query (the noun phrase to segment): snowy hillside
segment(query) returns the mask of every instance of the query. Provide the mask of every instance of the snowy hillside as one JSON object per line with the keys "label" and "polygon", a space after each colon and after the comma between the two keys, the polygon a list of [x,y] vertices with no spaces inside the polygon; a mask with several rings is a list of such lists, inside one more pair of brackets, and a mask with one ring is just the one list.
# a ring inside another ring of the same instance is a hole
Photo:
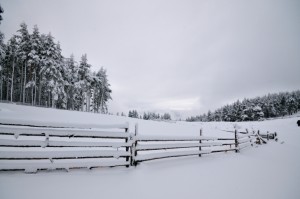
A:
{"label": "snowy hillside", "polygon": [[192,198],[271,198],[283,198],[296,199],[300,198],[299,186],[300,182],[300,157],[298,153],[300,149],[300,128],[295,124],[299,117],[294,117],[283,119],[268,120],[261,122],[238,122],[232,123],[216,122],[190,123],[182,122],[172,123],[147,121],[123,117],[80,112],[51,109],[0,103],[0,121],[22,124],[29,123],[54,125],[65,124],[84,124],[99,125],[117,124],[129,122],[131,132],[133,132],[135,123],[139,123],[139,134],[144,135],[155,135],[198,136],[202,127],[204,136],[213,136],[232,137],[233,134],[223,130],[243,129],[278,132],[279,142],[270,141],[265,145],[261,145],[257,147],[251,147],[238,153],[228,152],[199,157],[195,156],[183,158],[177,158],[144,162],[137,166],[128,168],[122,167],[87,170],[73,170],[69,172],[62,171],[42,172],[35,174],[25,174],[21,172],[0,172],[0,198],[6,199],[13,198],[113,198]]}

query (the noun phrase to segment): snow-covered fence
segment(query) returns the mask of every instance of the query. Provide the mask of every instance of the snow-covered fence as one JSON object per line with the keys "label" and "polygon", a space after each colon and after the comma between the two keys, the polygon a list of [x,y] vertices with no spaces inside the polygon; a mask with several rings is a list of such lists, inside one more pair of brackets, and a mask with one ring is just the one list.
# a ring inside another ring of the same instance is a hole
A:
{"label": "snow-covered fence", "polygon": [[71,168],[89,168],[108,166],[129,166],[131,154],[129,149],[132,145],[131,139],[131,135],[128,130],[129,126],[128,123],[117,125],[99,125],[91,129],[86,129],[85,125],[81,126],[77,124],[75,129],[71,124],[67,124],[68,128],[58,124],[59,128],[47,127],[36,127],[36,125],[24,126],[10,124],[6,125],[1,120],[0,131],[0,170],[25,170],[25,172],[35,172],[38,170],[64,169],[68,170]]}
{"label": "snow-covered fence", "polygon": [[238,150],[241,150],[251,146],[254,146],[255,142],[256,144],[256,139],[257,139],[256,135],[252,134],[240,134],[236,133],[237,137],[237,140]]}
{"label": "snow-covered fence", "polygon": [[131,164],[135,165],[140,162],[151,160],[167,158],[176,157],[191,156],[214,153],[221,152],[233,151],[237,150],[237,145],[234,138],[226,138],[208,137],[202,135],[202,128],[200,131],[200,136],[162,136],[146,136],[138,135],[138,127],[136,124],[136,128],[132,150],[132,159]]}
{"label": "snow-covered fence", "polygon": [[273,139],[276,141],[278,140],[277,135],[277,133],[276,132],[272,133],[269,133],[267,130],[267,133],[263,134],[265,133],[260,133],[258,130],[258,135],[262,137],[260,138],[264,138],[268,140]]}
{"label": "snow-covered fence", "polygon": [[27,121],[20,121],[16,126],[16,123],[0,120],[0,170],[25,170],[25,172],[35,172],[38,170],[46,170],[80,168],[87,168],[121,166],[129,167],[135,165],[140,162],[151,160],[175,157],[192,156],[200,156],[204,154],[208,154],[232,151],[238,152],[245,148],[256,144],[267,143],[266,139],[273,139],[277,140],[277,133],[269,133],[263,134],[258,131],[249,133],[246,129],[246,132],[230,131],[234,132],[234,136],[225,138],[203,136],[203,132],[201,128],[199,136],[151,136],[139,135],[138,128],[138,124],[136,124],[134,134],[129,133],[129,123],[115,125],[61,124],[37,123],[31,123]]}
{"label": "snow-covered fence", "polygon": [[267,133],[261,133],[260,130],[256,131],[250,132],[246,129],[246,131],[244,132],[240,131],[240,132],[235,131],[235,136],[236,134],[237,140],[238,150],[241,150],[250,146],[254,146],[256,144],[265,144],[271,139],[275,140],[276,141],[278,140],[276,132],[272,133],[269,133],[267,130]]}

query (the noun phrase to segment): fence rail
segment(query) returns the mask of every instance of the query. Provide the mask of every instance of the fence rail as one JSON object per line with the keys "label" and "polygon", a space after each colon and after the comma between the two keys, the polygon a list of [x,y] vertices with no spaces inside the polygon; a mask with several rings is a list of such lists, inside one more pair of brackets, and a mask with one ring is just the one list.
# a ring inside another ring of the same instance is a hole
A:
{"label": "fence rail", "polygon": [[50,127],[43,124],[39,126],[34,123],[26,123],[26,125],[14,124],[1,119],[0,132],[0,170],[25,170],[25,172],[34,172],[46,169],[50,170],[55,169],[86,168],[91,168],[109,166],[129,166],[131,154],[129,149],[132,145],[131,135],[129,132],[129,124],[105,125],[93,125],[92,128],[84,128],[86,125],[70,124],[61,124],[57,126]]}
{"label": "fence rail", "polygon": [[9,123],[6,121],[0,121],[0,170],[25,170],[25,172],[36,172],[39,170],[44,170],[63,169],[68,170],[74,168],[88,168],[122,166],[127,167],[136,165],[140,162],[159,159],[188,156],[200,156],[214,153],[234,151],[237,152],[251,146],[266,143],[270,139],[277,140],[277,133],[264,133],[259,132],[249,133],[234,131],[234,137],[230,138],[224,138],[203,136],[203,132],[201,128],[199,136],[147,136],[139,135],[139,131],[138,124],[136,124],[134,133],[129,133],[129,124],[105,125],[93,125],[93,128],[83,128],[87,126],[64,124],[50,127],[43,124],[39,126],[35,124],[29,123],[22,125]]}

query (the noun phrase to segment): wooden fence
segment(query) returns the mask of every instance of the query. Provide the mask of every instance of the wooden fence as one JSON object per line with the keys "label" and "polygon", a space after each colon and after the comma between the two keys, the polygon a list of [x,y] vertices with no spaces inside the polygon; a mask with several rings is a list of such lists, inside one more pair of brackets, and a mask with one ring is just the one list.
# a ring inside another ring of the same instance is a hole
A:
{"label": "wooden fence", "polygon": [[88,168],[120,166],[135,166],[140,162],[158,159],[188,156],[199,156],[215,153],[233,151],[238,152],[248,147],[257,144],[267,143],[266,139],[273,139],[277,140],[277,133],[269,133],[263,134],[259,132],[245,132],[231,131],[235,134],[230,138],[220,138],[203,136],[203,132],[201,128],[198,136],[151,136],[139,135],[138,125],[136,124],[134,134],[129,133],[129,123],[116,125],[91,125],[92,129],[87,129],[86,126],[75,125],[71,126],[65,125],[59,125],[57,128],[33,125],[12,125],[1,121],[0,130],[0,170],[25,170],[25,172],[37,172],[37,170],[46,170],[63,169],[68,170],[74,168]]}
{"label": "wooden fence", "polygon": [[72,168],[90,168],[112,166],[129,166],[131,154],[129,150],[132,144],[128,130],[129,126],[128,123],[120,125],[98,126],[93,126],[98,129],[58,128],[50,128],[35,126],[20,126],[4,125],[0,125],[0,170],[25,170],[25,172],[35,172],[39,170],[65,169],[68,170]]}

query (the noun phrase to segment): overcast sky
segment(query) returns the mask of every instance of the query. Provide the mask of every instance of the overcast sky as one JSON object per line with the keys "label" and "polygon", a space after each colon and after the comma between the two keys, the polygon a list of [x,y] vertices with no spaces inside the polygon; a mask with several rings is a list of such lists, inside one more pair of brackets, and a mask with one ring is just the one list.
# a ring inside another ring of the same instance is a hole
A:
{"label": "overcast sky", "polygon": [[109,104],[109,111],[114,113],[123,111],[127,113],[129,109],[176,112],[180,113],[184,116],[202,113],[219,107],[245,97],[254,97],[272,92],[296,90],[300,88],[300,1],[280,0],[229,0],[225,1],[203,0],[183,0],[179,1],[171,0],[109,0],[105,1],[97,0],[2,0],[0,5],[4,8],[3,20],[0,27],[6,38],[10,38],[15,33],[22,21],[26,22],[31,32],[36,23],[42,33],[51,32],[56,41],[60,41],[64,57],[69,57],[73,52],[78,62],[82,54],[87,53],[88,60],[95,71],[103,65],[107,70],[112,90],[113,101]]}

